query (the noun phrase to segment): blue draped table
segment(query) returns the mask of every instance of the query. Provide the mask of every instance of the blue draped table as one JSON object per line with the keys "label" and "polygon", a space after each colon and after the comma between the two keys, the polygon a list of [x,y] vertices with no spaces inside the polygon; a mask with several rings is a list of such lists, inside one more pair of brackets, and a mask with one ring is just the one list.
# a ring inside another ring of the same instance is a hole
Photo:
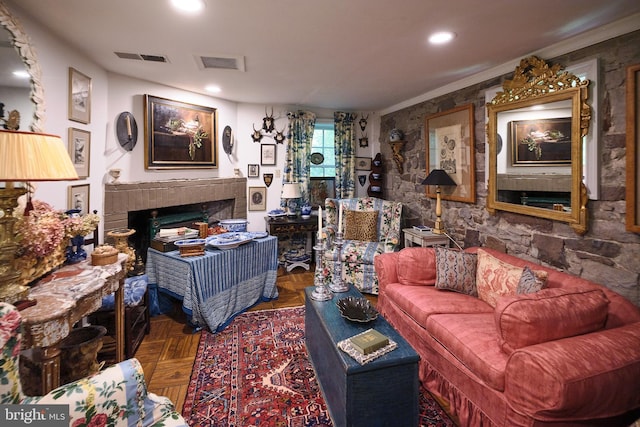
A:
{"label": "blue draped table", "polygon": [[151,248],[148,249],[146,269],[150,285],[156,284],[159,291],[181,299],[184,311],[191,317],[191,322],[198,328],[207,327],[211,331],[218,331],[224,328],[233,317],[260,301],[267,301],[278,297],[276,282],[278,263],[277,237],[270,236],[263,239],[255,240],[233,249],[220,250],[207,247],[204,256],[181,257],[178,250],[164,253]]}

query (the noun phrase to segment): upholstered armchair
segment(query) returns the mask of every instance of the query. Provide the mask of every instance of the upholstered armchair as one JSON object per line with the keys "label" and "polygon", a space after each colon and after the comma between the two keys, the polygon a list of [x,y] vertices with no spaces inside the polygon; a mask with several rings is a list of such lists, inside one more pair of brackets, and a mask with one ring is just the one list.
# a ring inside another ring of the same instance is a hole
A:
{"label": "upholstered armchair", "polygon": [[69,425],[154,426],[186,426],[185,420],[175,411],[172,402],[165,397],[160,397],[148,392],[140,363],[135,359],[130,359],[110,367],[93,375],[59,387],[44,396],[24,396],[19,375],[19,366],[21,331],[21,319],[19,311],[10,304],[0,302],[0,404],[69,405]]}
{"label": "upholstered armchair", "polygon": [[[325,239],[325,247],[323,263],[323,274],[327,285],[331,283],[337,275],[341,274],[343,281],[354,284],[361,292],[374,294],[378,294],[378,282],[374,267],[374,257],[381,253],[397,251],[399,247],[401,226],[402,204],[373,197],[346,199],[325,199],[326,220],[322,232]],[[339,204],[343,205],[343,244],[339,253],[334,244],[336,231],[338,230]]]}

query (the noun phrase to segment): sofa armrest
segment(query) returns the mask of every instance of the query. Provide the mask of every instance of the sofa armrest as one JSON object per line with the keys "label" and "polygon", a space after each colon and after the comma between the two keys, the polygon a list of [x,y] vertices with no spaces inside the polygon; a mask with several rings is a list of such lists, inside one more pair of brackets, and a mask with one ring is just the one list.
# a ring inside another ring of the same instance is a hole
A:
{"label": "sofa armrest", "polygon": [[185,421],[174,409],[172,402],[167,398],[148,393],[142,368],[137,359],[129,359],[107,368],[91,376],[66,384],[55,389],[43,396],[27,397],[20,403],[27,404],[69,404],[69,425],[76,423],[96,425],[119,425],[138,426],[142,420],[142,426],[151,426],[162,420],[171,425],[186,425]]}
{"label": "sofa armrest", "polygon": [[398,282],[397,266],[398,264],[399,252],[390,252],[388,253],[384,253],[379,255],[374,258],[374,266],[378,278],[379,288],[379,293],[382,293],[385,286],[390,283]]}
{"label": "sofa armrest", "polygon": [[625,326],[543,343],[519,349],[512,353],[505,371],[505,395],[514,409],[540,420],[551,420],[560,418],[577,420],[609,417],[621,414],[640,406],[640,394],[637,389],[640,382],[640,323],[634,323]]}

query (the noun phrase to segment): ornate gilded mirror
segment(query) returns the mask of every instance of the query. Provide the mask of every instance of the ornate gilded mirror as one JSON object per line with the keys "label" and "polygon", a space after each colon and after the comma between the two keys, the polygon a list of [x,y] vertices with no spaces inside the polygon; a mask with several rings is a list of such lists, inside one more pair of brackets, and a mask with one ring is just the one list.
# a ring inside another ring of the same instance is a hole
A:
{"label": "ornate gilded mirror", "polygon": [[583,137],[587,134],[591,117],[590,108],[587,104],[589,82],[563,70],[559,64],[550,65],[534,56],[522,60],[515,70],[513,79],[505,81],[503,88],[487,105],[488,115],[487,135],[489,146],[489,171],[487,209],[492,213],[498,210],[567,222],[579,234],[585,234],[588,227],[587,208],[587,191],[582,179],[582,155]]}
{"label": "ornate gilded mirror", "polygon": [[[15,99],[1,98],[0,102],[6,103],[5,107],[9,110],[20,108],[21,121],[20,130],[29,130],[42,133],[45,114],[44,92],[41,82],[41,72],[34,48],[32,47],[29,39],[18,20],[13,17],[3,2],[0,0],[0,52],[2,65],[13,63],[15,59],[21,61],[24,69],[30,74],[30,90],[24,90],[24,96],[28,99]],[[3,78],[0,81],[0,87],[5,96],[21,96],[22,92]],[[23,108],[14,106],[21,106],[25,104],[29,106]]]}

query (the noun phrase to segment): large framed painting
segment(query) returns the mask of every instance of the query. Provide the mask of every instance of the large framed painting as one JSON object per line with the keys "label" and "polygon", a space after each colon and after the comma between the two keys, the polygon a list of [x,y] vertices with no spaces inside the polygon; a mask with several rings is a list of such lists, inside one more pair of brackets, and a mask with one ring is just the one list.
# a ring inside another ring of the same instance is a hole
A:
{"label": "large framed painting", "polygon": [[640,233],[640,120],[640,63],[627,68],[626,91],[626,200],[627,207],[626,212],[626,229],[631,232]]}
{"label": "large framed painting", "polygon": [[[441,198],[451,200],[471,203],[475,203],[475,163],[474,140],[474,121],[473,104],[468,104],[428,116],[425,120],[426,150],[426,176],[434,169],[443,169],[455,182],[457,186],[442,186],[441,191]],[[427,197],[436,198],[436,186],[426,186]]]}
{"label": "large framed painting", "polygon": [[70,120],[89,125],[91,117],[91,78],[75,69],[70,67],[69,72],[68,118]]}
{"label": "large framed painting", "polygon": [[320,206],[324,208],[325,204],[325,199],[330,198],[335,198],[335,178],[317,177],[312,177],[310,180],[310,189],[309,193],[311,206],[315,209]]}
{"label": "large framed painting", "polygon": [[572,120],[570,116],[565,118],[558,118],[514,121],[508,122],[509,142],[513,166],[571,165],[571,132]]}
{"label": "large framed painting", "polygon": [[89,176],[90,169],[90,151],[91,133],[88,131],[75,128],[69,128],[68,135],[68,152],[79,178],[84,179]]}
{"label": "large framed painting", "polygon": [[169,169],[218,168],[217,117],[217,109],[157,97],[146,94],[144,98],[145,136],[145,169]]}

